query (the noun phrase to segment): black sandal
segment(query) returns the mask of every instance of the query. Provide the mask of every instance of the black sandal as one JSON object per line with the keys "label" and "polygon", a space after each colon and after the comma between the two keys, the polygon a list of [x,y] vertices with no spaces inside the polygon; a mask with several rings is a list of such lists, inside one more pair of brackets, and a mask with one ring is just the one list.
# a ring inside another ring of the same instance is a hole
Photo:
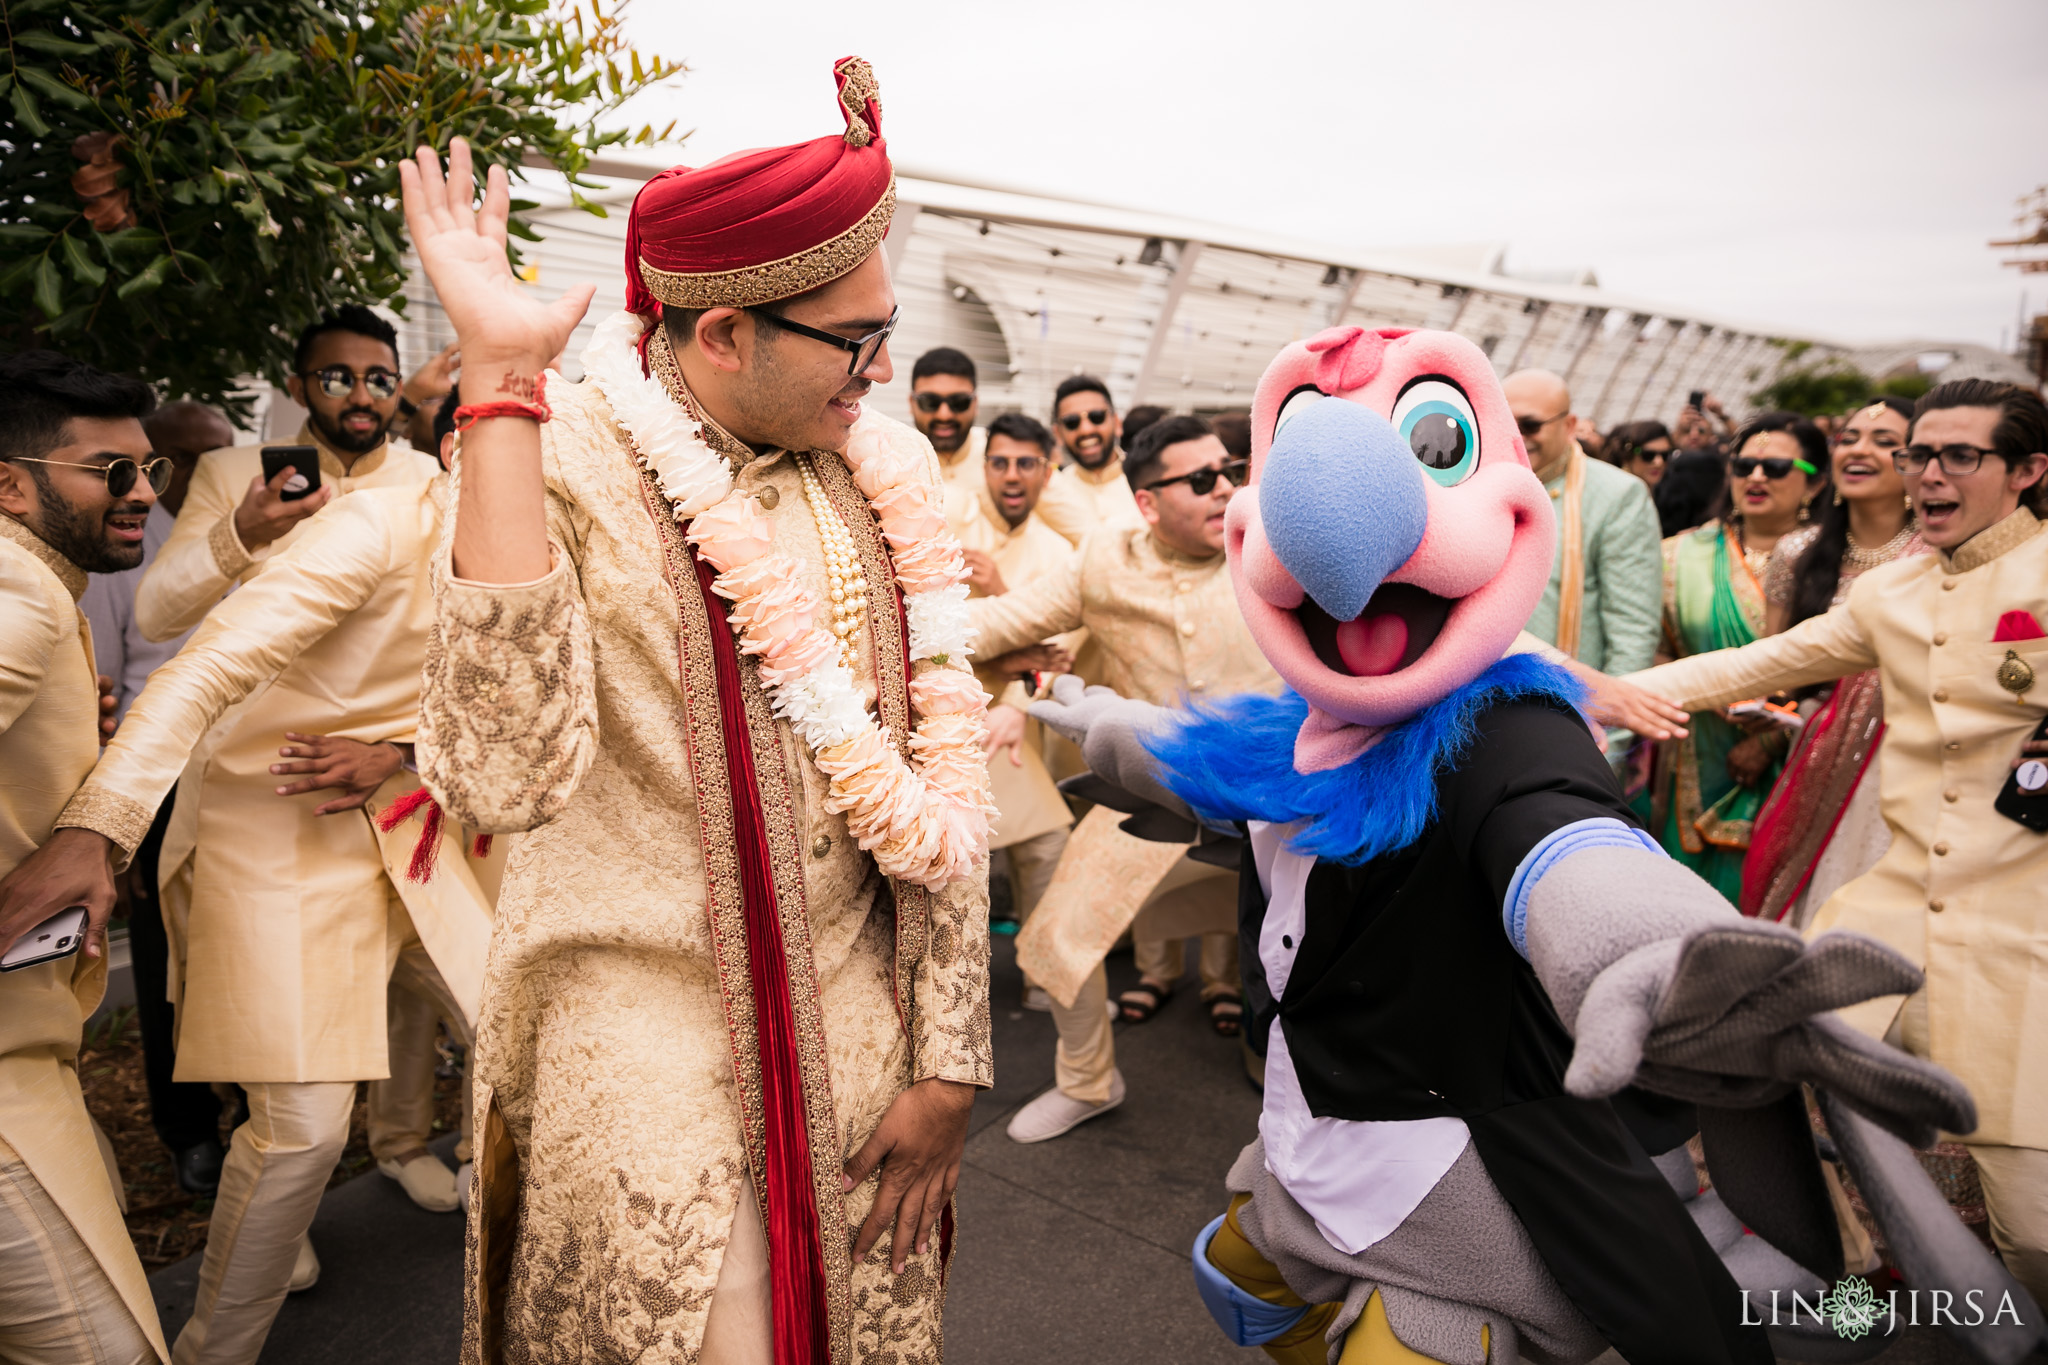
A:
{"label": "black sandal", "polygon": [[1130,1023],[1143,1023],[1153,1017],[1172,995],[1171,987],[1158,985],[1142,980],[1137,986],[1120,994],[1118,998],[1119,1013],[1123,1021]]}
{"label": "black sandal", "polygon": [[1234,1038],[1240,1035],[1242,1027],[1243,1007],[1241,995],[1234,991],[1216,995],[1207,1001],[1212,1029],[1221,1037]]}

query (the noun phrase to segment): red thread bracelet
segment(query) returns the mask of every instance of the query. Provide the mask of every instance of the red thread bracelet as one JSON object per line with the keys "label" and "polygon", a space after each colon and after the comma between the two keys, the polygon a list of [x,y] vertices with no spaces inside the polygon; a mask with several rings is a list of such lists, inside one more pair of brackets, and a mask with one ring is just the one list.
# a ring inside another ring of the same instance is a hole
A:
{"label": "red thread bracelet", "polygon": [[545,388],[547,375],[544,370],[534,386],[534,402],[502,401],[463,405],[456,409],[453,428],[459,432],[465,432],[479,421],[499,417],[522,417],[541,423],[550,422],[552,415],[551,409],[545,400]]}

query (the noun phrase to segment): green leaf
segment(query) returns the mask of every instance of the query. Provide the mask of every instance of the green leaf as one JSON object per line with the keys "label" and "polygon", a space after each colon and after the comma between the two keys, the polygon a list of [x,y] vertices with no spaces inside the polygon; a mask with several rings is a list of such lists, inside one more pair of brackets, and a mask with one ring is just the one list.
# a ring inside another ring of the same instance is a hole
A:
{"label": "green leaf", "polygon": [[99,50],[91,44],[74,42],[61,38],[47,30],[36,29],[19,33],[14,40],[18,45],[65,58],[88,57],[96,56]]}
{"label": "green leaf", "polygon": [[0,244],[25,246],[46,240],[54,234],[48,229],[29,224],[0,224]]}
{"label": "green leaf", "polygon": [[39,137],[49,136],[51,128],[42,118],[37,104],[25,85],[16,82],[11,92],[11,102],[16,115],[24,126],[33,134]]}
{"label": "green leaf", "polygon": [[573,204],[584,211],[600,218],[608,218],[609,214],[605,206],[588,199],[572,186],[570,190],[570,196]]}
{"label": "green leaf", "polygon": [[116,297],[124,301],[138,294],[150,292],[162,286],[173,259],[167,254],[157,256],[145,269],[121,284],[116,291]]}
{"label": "green leaf", "polygon": [[81,282],[95,288],[102,286],[106,279],[106,269],[92,261],[83,244],[77,237],[67,234],[61,239],[65,254],[72,276]]}
{"label": "green leaf", "polygon": [[62,285],[58,269],[53,259],[46,254],[39,258],[36,274],[34,292],[35,306],[49,319],[54,319],[62,310]]}
{"label": "green leaf", "polygon": [[32,86],[46,97],[72,108],[81,110],[90,108],[92,101],[84,94],[37,68],[17,65],[16,74],[21,83]]}
{"label": "green leaf", "polygon": [[34,273],[39,263],[39,258],[35,256],[25,256],[0,270],[0,296],[10,295]]}

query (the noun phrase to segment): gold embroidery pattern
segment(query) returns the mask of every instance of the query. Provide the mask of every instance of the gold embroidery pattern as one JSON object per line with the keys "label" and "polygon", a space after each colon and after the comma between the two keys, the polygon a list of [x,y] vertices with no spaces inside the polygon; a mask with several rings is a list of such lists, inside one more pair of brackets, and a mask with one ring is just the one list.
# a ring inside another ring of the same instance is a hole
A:
{"label": "gold embroidery pattern", "polygon": [[663,271],[642,259],[635,263],[647,288],[664,305],[685,308],[745,307],[763,304],[801,294],[847,274],[873,253],[888,231],[897,197],[893,177],[886,191],[863,218],[823,244],[766,264],[728,271],[695,273]]}
{"label": "gold embroidery pattern", "polygon": [[[867,582],[887,589],[870,593],[869,604],[879,723],[890,732],[900,754],[908,761],[912,725],[905,667],[907,637],[900,593],[877,519],[842,459],[826,455],[816,462],[818,476],[834,508],[855,543]],[[899,1018],[914,1047],[917,1036],[914,985],[917,963],[923,958],[929,921],[929,893],[919,886],[890,880],[895,913],[895,946],[894,987]]]}
{"label": "gold embroidery pattern", "polygon": [[700,1174],[694,1200],[659,1200],[635,1188],[623,1170],[610,1172],[625,1207],[618,1220],[641,1234],[635,1247],[658,1249],[652,1274],[643,1261],[613,1248],[610,1218],[589,1219],[590,1234],[564,1228],[552,1252],[534,1249],[522,1256],[510,1297],[503,1350],[505,1365],[584,1365],[591,1361],[627,1363],[685,1358],[691,1347],[679,1317],[707,1310],[713,1291],[680,1286],[707,1255],[724,1247],[725,1240],[704,1235],[683,1216],[697,1203],[710,1198],[714,1174],[729,1183],[741,1176],[729,1161]]}
{"label": "gold embroidery pattern", "polygon": [[879,85],[869,62],[857,57],[851,57],[839,63],[834,72],[842,78],[838,98],[845,112],[848,127],[844,135],[845,142],[857,148],[868,146],[876,134],[866,118],[866,106],[870,99],[876,100],[879,112]]}
{"label": "gold embroidery pattern", "polygon": [[75,602],[81,597],[88,584],[88,574],[23,524],[6,515],[0,515],[0,537],[16,543],[50,569]]}
{"label": "gold embroidery pattern", "polygon": [[216,522],[208,535],[207,543],[216,565],[224,576],[232,579],[236,578],[253,563],[253,558],[241,543],[233,525],[233,514],[229,513]]}
{"label": "gold embroidery pattern", "polygon": [[[418,743],[421,778],[450,817],[478,831],[496,833],[530,829],[556,817],[574,792],[595,756],[596,701],[591,633],[571,575],[560,563],[542,583],[527,587],[481,587],[450,582],[447,570],[456,518],[446,515],[432,573],[436,609],[426,645]],[[448,507],[458,506],[461,465],[458,457],[448,488]]]}
{"label": "gold embroidery pattern", "polygon": [[715,671],[710,650],[720,645],[705,607],[689,547],[650,471],[642,470],[642,496],[662,547],[665,574],[678,607],[678,657],[683,705],[706,876],[706,898],[748,1161],[753,1171],[765,1171],[766,1137],[761,1105],[761,1076],[756,1003],[753,999],[732,805]]}
{"label": "gold embroidery pattern", "polygon": [[740,659],[741,691],[747,719],[782,934],[785,974],[791,999],[793,1033],[798,1056],[821,1245],[827,1249],[825,1283],[830,1342],[835,1360],[844,1360],[843,1346],[851,1330],[852,1299],[844,1261],[828,1255],[831,1248],[851,1245],[841,1188],[842,1166],[819,981],[810,932],[805,877],[807,851],[803,846],[780,730],[758,676],[758,656],[748,655]]}
{"label": "gold embroidery pattern", "polygon": [[131,856],[147,834],[154,820],[155,811],[122,794],[99,787],[89,781],[71,797],[55,824],[57,828],[74,827],[90,829],[117,843],[125,855]]}
{"label": "gold embroidery pattern", "polygon": [[854,1268],[854,1358],[864,1365],[939,1365],[943,1358],[943,1315],[946,1284],[935,1235],[931,1251],[910,1257],[901,1276],[893,1274],[887,1260],[890,1237],[885,1233],[864,1261]]}

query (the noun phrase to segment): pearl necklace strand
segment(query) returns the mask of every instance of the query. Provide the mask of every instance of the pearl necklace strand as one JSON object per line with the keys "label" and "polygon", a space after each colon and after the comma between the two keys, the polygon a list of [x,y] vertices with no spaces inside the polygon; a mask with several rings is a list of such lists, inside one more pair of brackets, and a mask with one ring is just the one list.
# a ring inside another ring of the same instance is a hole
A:
{"label": "pearl necklace strand", "polygon": [[809,457],[799,457],[798,464],[801,486],[819,532],[827,576],[832,618],[831,631],[838,641],[841,660],[851,669],[857,662],[856,634],[865,616],[868,584],[852,537],[827,497]]}

